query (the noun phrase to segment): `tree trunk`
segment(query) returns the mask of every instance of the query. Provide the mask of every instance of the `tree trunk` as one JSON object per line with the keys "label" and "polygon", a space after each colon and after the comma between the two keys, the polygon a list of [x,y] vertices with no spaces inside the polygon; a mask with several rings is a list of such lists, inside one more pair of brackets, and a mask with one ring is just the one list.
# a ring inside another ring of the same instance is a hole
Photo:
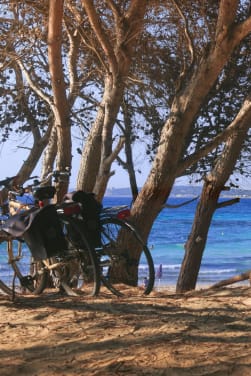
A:
{"label": "tree trunk", "polygon": [[114,81],[113,77],[107,75],[105,83],[104,99],[105,107],[105,113],[102,131],[102,140],[101,147],[100,164],[98,173],[94,188],[94,192],[95,192],[99,200],[102,201],[104,195],[108,181],[111,175],[111,166],[115,158],[113,154],[113,129],[119,109],[123,97],[124,87],[124,80],[120,79],[120,77]]}
{"label": "tree trunk", "polygon": [[[103,52],[104,67],[106,67],[102,107],[98,112],[98,117],[95,122],[94,128],[89,137],[87,143],[83,152],[77,184],[78,188],[88,188],[88,191],[94,191],[97,195],[99,200],[102,200],[106,189],[107,183],[111,174],[111,165],[115,158],[115,154],[113,151],[113,129],[123,96],[125,83],[131,66],[131,63],[142,27],[147,4],[147,0],[135,0],[131,1],[125,13],[121,14],[116,6],[111,2],[108,3],[113,13],[115,25],[112,43],[106,32],[106,26],[102,21],[97,12],[92,0],[81,0],[84,7],[91,25],[96,35],[99,44]],[[100,123],[103,118],[103,124]],[[88,181],[88,184],[83,181]]]}
{"label": "tree trunk", "polygon": [[[53,110],[55,118],[55,123],[57,131],[57,164],[56,166],[59,171],[71,170],[71,163],[72,159],[71,150],[71,130],[69,122],[69,108],[65,88],[64,76],[61,51],[62,43],[62,24],[64,5],[64,0],[50,0],[49,5],[48,39],[48,58],[54,98],[54,103]],[[56,183],[57,195],[57,201],[60,201],[68,189],[69,181],[69,177],[61,180]]]}
{"label": "tree trunk", "polygon": [[133,203],[136,199],[138,195],[138,188],[135,171],[133,159],[132,150],[131,144],[129,138],[125,141],[125,145],[126,165],[126,169],[128,173],[129,179],[132,198]]}
{"label": "tree trunk", "polygon": [[49,172],[53,171],[53,168],[55,161],[57,153],[57,130],[55,124],[52,128],[49,141],[44,154],[43,159],[42,165],[41,178],[42,180],[46,178]]}
{"label": "tree trunk", "polygon": [[26,114],[33,138],[33,144],[26,159],[17,174],[18,176],[18,184],[22,184],[30,177],[38,162],[48,142],[50,135],[51,128],[51,124],[49,124],[47,130],[42,136],[40,131],[39,126],[33,112],[30,110],[28,98],[25,94],[24,74],[22,66],[15,62],[14,66],[16,81],[17,90],[20,94],[20,102]]}
{"label": "tree trunk", "polygon": [[[214,41],[212,41],[210,50],[205,52],[198,67],[194,68],[193,74],[185,78],[179,90],[176,94],[171,107],[170,116],[166,122],[162,130],[159,145],[153,165],[147,180],[133,205],[132,212],[132,218],[139,228],[146,241],[153,223],[169,196],[176,177],[182,175],[186,167],[182,160],[184,148],[186,144],[186,138],[192,130],[193,123],[205,99],[225,64],[226,64],[235,48],[246,35],[250,32],[251,26],[251,18],[249,18],[241,24],[235,24],[236,10],[236,6],[229,8],[229,2],[225,0],[220,2],[216,36]],[[194,159],[191,164],[197,161]],[[238,1],[234,1],[235,5]],[[227,14],[227,18],[223,17]]]}
{"label": "tree trunk", "polygon": [[128,108],[125,99],[124,100],[122,104],[123,106],[123,113],[124,125],[122,126],[119,121],[119,126],[123,133],[125,140],[125,161],[123,161],[118,155],[117,159],[121,166],[127,171],[129,178],[130,186],[132,197],[132,201],[135,201],[138,194],[138,188],[133,159],[133,140],[132,142],[133,135],[133,131],[132,133],[133,128],[131,118],[131,114],[129,114]]}
{"label": "tree trunk", "polygon": [[20,169],[17,174],[19,177],[19,181],[18,179],[19,184],[23,184],[31,175],[37,164],[45,148],[48,141],[48,137],[42,137],[38,142],[34,142],[34,143],[30,151],[28,156]]}
{"label": "tree trunk", "polygon": [[84,147],[82,154],[77,180],[77,189],[82,190],[88,192],[93,192],[100,164],[100,160],[102,135],[102,130],[104,119],[104,107],[103,103],[101,103],[94,123],[91,129]]}
{"label": "tree trunk", "polygon": [[191,233],[185,245],[185,255],[180,272],[176,288],[177,292],[187,291],[195,288],[196,283],[201,263],[203,252],[205,247],[209,229],[213,215],[217,206],[218,199],[221,192],[221,184],[220,188],[217,179],[213,182],[206,182],[204,185],[200,200],[197,209]]}
{"label": "tree trunk", "polygon": [[215,166],[207,178],[203,187],[201,198],[198,204],[191,232],[185,247],[185,256],[183,261],[176,288],[176,292],[181,292],[188,291],[195,288],[204,250],[206,244],[208,233],[213,215],[217,206],[218,198],[233,170],[242,147],[243,141],[244,141],[251,123],[251,105],[250,98],[247,98],[239,113],[241,121],[237,122],[236,131],[226,142],[223,153],[219,157]]}

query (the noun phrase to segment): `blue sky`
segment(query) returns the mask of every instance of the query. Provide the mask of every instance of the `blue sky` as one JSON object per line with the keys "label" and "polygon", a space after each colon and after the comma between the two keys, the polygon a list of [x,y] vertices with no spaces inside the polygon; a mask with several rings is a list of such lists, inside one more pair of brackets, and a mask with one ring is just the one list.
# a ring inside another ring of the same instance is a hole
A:
{"label": "blue sky", "polygon": [[[7,143],[0,146],[0,180],[10,176],[14,176],[20,168],[25,158],[26,153],[24,149],[20,149],[16,147],[17,143]],[[108,186],[110,188],[122,188],[129,187],[129,181],[127,173],[120,167],[114,162],[112,170],[115,170],[115,175],[111,177]],[[151,165],[142,159],[143,154],[139,152],[136,158],[135,167],[140,168],[142,173],[137,175],[137,182],[139,187],[142,187],[147,177],[150,170]],[[80,155],[75,155],[73,158],[72,166],[71,188],[75,188],[76,177],[77,178]],[[239,179],[239,187],[242,189],[251,189],[251,180],[240,176]],[[187,184],[188,180],[184,178],[176,179],[176,184]],[[33,173],[33,175],[40,175],[40,167],[39,165]]]}
{"label": "blue sky", "polygon": [[[6,177],[14,176],[20,168],[22,164],[25,159],[27,153],[24,149],[16,148],[16,143],[7,143],[0,146],[0,163],[1,169],[0,176],[0,180]],[[129,186],[129,182],[127,173],[119,166],[115,162],[112,169],[115,170],[115,175],[111,177],[108,187],[121,188]],[[150,169],[150,165],[139,159],[136,167],[140,167],[142,173],[137,175],[138,186],[142,186],[146,179]],[[73,189],[77,178],[80,155],[74,155],[72,163],[72,170],[71,185]],[[33,173],[33,175],[40,175],[41,166],[39,165]]]}

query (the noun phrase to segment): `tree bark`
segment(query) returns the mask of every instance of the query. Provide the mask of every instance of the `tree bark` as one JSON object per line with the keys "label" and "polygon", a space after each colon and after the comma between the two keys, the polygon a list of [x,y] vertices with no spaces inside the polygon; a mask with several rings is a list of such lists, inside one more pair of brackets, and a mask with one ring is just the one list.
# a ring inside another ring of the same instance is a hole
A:
{"label": "tree bark", "polygon": [[[64,5],[64,0],[50,0],[49,5],[48,37],[48,53],[49,69],[51,77],[52,87],[54,98],[53,110],[55,119],[55,126],[57,130],[57,157],[56,168],[60,171],[64,171],[71,168],[72,155],[71,154],[71,130],[69,122],[69,108],[65,89],[64,74],[63,69],[61,47],[62,49],[62,24]],[[69,178],[66,178],[56,183],[57,195],[57,201],[61,201],[68,188],[69,182]]]}
{"label": "tree bark", "polygon": [[218,198],[234,168],[237,159],[239,155],[244,141],[251,123],[251,97],[248,97],[239,112],[246,115],[240,117],[239,125],[237,122],[236,131],[226,142],[222,155],[218,158],[215,166],[211,172],[207,177],[203,187],[201,197],[197,207],[195,216],[191,232],[185,245],[185,253],[177,283],[176,290],[178,292],[184,292],[195,288],[204,250],[206,244],[208,233],[213,215],[218,206]]}
{"label": "tree bark", "polygon": [[115,158],[112,154],[113,154],[113,136],[112,138],[113,129],[119,109],[123,97],[124,87],[124,80],[119,77],[115,81],[113,77],[107,76],[106,78],[104,96],[105,109],[105,113],[103,125],[102,130],[102,137],[100,159],[100,164],[94,188],[93,189],[99,200],[102,201],[106,188],[108,182],[111,175],[111,166]]}
{"label": "tree bark", "polygon": [[53,171],[53,168],[55,161],[57,153],[57,130],[55,126],[53,126],[51,130],[50,138],[43,156],[42,168],[41,175],[41,180],[45,179],[47,177],[48,173]]}
{"label": "tree bark", "polygon": [[90,131],[88,136],[83,150],[78,174],[77,179],[77,189],[82,190],[88,192],[93,192],[100,164],[100,160],[102,136],[102,130],[104,118],[104,108],[102,102],[99,107],[97,115],[94,123]]}
{"label": "tree bark", "polygon": [[228,279],[220,281],[212,285],[209,289],[214,289],[226,286],[232,284],[236,283],[249,279],[251,283],[251,270],[248,271],[238,275],[236,275]]}
{"label": "tree bark", "polygon": [[[171,107],[170,116],[167,120],[163,128],[155,159],[151,170],[147,180],[139,194],[132,208],[132,220],[136,223],[143,236],[146,241],[153,223],[169,196],[176,177],[182,175],[186,167],[182,160],[183,150],[185,146],[186,138],[192,130],[193,123],[207,95],[214,84],[222,69],[229,59],[235,48],[240,42],[251,30],[251,16],[241,24],[235,24],[236,11],[235,10],[237,1],[233,1],[233,8],[229,6],[229,1],[225,0],[220,2],[216,38],[212,41],[210,50],[205,52],[198,67],[193,67],[194,71],[189,80],[184,79],[184,84],[176,94]],[[227,19],[223,19],[225,13],[229,13]],[[196,161],[192,160],[191,164]]]}
{"label": "tree bark", "polygon": [[25,94],[24,86],[25,87],[22,67],[16,61],[14,64],[14,68],[16,80],[16,87],[19,94],[21,104],[26,114],[33,138],[33,143],[27,156],[17,174],[18,176],[18,181],[17,183],[22,185],[31,175],[37,164],[48,142],[50,135],[51,127],[50,123],[46,131],[42,136],[37,121],[29,107],[28,98]]}
{"label": "tree bark", "polygon": [[130,186],[132,197],[132,201],[135,201],[138,194],[138,188],[133,159],[133,145],[132,138],[133,134],[132,129],[133,129],[131,117],[131,113],[130,115],[128,109],[125,99],[124,99],[122,104],[123,108],[123,126],[118,122],[119,126],[123,133],[125,140],[125,161],[123,160],[118,156],[117,159],[121,166],[127,171],[129,178]]}
{"label": "tree bark", "polygon": [[102,100],[102,107],[98,113],[98,117],[92,130],[82,154],[81,164],[77,182],[78,187],[88,188],[88,191],[94,191],[101,201],[103,198],[110,175],[111,166],[113,161],[113,129],[123,96],[125,83],[130,69],[132,59],[142,27],[147,4],[147,0],[132,0],[125,14],[121,14],[118,7],[112,2],[108,2],[113,14],[115,25],[113,37],[113,43],[111,43],[111,38],[107,33],[101,19],[98,14],[92,0],[81,0],[91,25],[96,35],[99,44],[103,52],[103,65],[106,70],[105,75],[103,99]]}

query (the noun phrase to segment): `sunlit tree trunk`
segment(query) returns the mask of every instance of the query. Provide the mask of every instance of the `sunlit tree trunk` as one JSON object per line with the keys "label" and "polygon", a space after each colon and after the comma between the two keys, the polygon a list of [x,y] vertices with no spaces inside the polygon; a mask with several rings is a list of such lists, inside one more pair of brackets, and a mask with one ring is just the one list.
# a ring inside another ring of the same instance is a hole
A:
{"label": "sunlit tree trunk", "polygon": [[57,153],[57,130],[55,126],[53,126],[51,130],[51,132],[49,140],[47,146],[43,155],[42,167],[41,176],[41,180],[45,179],[47,177],[48,173],[52,172],[56,157]]}
{"label": "sunlit tree trunk", "polygon": [[102,132],[104,117],[104,112],[103,103],[101,103],[98,110],[97,116],[88,136],[82,153],[77,180],[77,189],[82,190],[88,192],[93,192],[100,164],[100,160],[102,137]]}
{"label": "sunlit tree trunk", "polygon": [[[72,157],[71,142],[71,130],[69,122],[69,108],[65,88],[64,74],[63,69],[61,47],[62,49],[62,25],[64,5],[64,0],[50,0],[49,5],[48,37],[48,53],[49,69],[51,77],[52,88],[54,97],[53,111],[55,119],[55,126],[57,130],[57,155],[56,168],[60,171],[64,171],[71,168]],[[69,176],[64,179],[59,181],[56,186],[57,192],[57,199],[59,202],[67,191],[69,183]]]}
{"label": "sunlit tree trunk", "polygon": [[[78,188],[88,188],[89,191],[94,191],[100,201],[102,200],[106,189],[107,183],[111,174],[111,166],[121,145],[121,142],[113,151],[113,129],[123,96],[125,83],[131,66],[132,59],[143,24],[144,16],[146,11],[147,1],[143,0],[132,0],[125,13],[121,14],[118,7],[112,2],[108,3],[110,8],[113,13],[115,25],[112,44],[105,29],[105,25],[100,18],[92,0],[81,0],[91,25],[96,35],[99,44],[103,52],[103,64],[106,68],[104,84],[104,90],[102,102],[102,107],[98,113],[98,121],[95,122],[95,127],[91,132],[83,151],[78,180]],[[100,122],[103,116],[103,124]]]}
{"label": "sunlit tree trunk", "polygon": [[105,82],[104,100],[105,104],[105,113],[103,125],[102,130],[102,138],[100,160],[100,164],[98,172],[93,190],[96,194],[99,201],[102,201],[109,179],[111,175],[111,166],[113,162],[116,158],[117,154],[113,148],[113,127],[116,121],[117,116],[123,96],[124,88],[124,83],[122,77],[115,80],[111,77],[107,75]]}

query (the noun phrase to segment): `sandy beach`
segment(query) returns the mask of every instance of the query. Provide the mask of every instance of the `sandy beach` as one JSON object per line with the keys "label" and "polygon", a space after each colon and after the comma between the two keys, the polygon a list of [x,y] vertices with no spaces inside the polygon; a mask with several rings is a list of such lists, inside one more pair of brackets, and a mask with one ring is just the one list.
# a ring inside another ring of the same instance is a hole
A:
{"label": "sandy beach", "polygon": [[1,332],[0,357],[0,376],[21,376],[108,375],[159,375],[178,376],[185,375],[242,376],[251,375],[251,291],[249,287],[239,286],[212,290],[198,290],[190,294],[177,295],[170,291],[154,292],[148,297],[117,298],[103,293],[98,298],[90,298],[61,296],[55,292],[46,293],[41,296],[31,296],[19,297],[13,302],[6,296],[0,295]]}

